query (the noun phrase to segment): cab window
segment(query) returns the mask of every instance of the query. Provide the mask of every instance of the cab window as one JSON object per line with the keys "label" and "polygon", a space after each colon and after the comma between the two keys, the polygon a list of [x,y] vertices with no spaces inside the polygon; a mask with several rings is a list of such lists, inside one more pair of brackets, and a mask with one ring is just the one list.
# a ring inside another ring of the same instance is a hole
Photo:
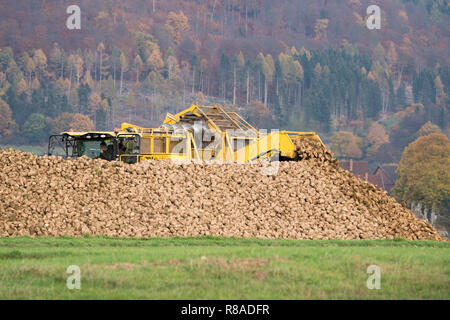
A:
{"label": "cab window", "polygon": [[103,141],[105,142],[108,149],[114,148],[113,147],[113,141],[109,140],[79,140],[76,147],[76,152],[78,157],[86,156],[93,159],[98,158],[100,155],[101,150],[100,145]]}
{"label": "cab window", "polygon": [[140,152],[140,137],[137,135],[119,135],[118,140],[118,147],[119,153],[120,155],[127,154],[139,154]]}

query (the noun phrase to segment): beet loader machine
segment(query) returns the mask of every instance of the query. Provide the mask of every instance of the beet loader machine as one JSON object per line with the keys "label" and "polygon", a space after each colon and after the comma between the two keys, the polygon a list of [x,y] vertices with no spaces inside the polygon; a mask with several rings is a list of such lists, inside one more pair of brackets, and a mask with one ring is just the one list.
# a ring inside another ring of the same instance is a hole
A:
{"label": "beet loader machine", "polygon": [[75,158],[83,156],[94,158],[100,157],[110,161],[123,161],[129,163],[135,163],[148,160],[198,161],[221,162],[248,162],[269,160],[294,161],[316,156],[313,151],[300,149],[307,148],[312,144],[320,145],[321,149],[326,150],[319,136],[312,132],[299,132],[270,130],[260,130],[251,125],[235,112],[227,111],[219,106],[201,106],[193,105],[187,109],[174,115],[168,113],[162,125],[158,128],[145,128],[126,123],[122,124],[120,129],[116,129],[111,132],[99,132],[95,131],[85,132],[65,132],[50,137],[48,155],[59,155],[69,158]]}

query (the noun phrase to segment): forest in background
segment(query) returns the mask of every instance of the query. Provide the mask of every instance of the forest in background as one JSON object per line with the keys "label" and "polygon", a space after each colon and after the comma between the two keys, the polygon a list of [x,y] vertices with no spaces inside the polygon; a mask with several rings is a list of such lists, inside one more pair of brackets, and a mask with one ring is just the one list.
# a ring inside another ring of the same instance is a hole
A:
{"label": "forest in background", "polygon": [[[442,143],[442,134],[449,136],[450,58],[450,6],[447,0],[334,1],[322,0],[170,0],[93,0],[70,1],[53,0],[19,1],[4,0],[0,4],[0,144],[43,145],[50,134],[68,130],[111,130],[125,121],[148,127],[160,126],[166,112],[179,112],[192,104],[220,104],[236,110],[257,127],[287,129],[301,131],[316,131],[340,158],[367,159],[371,164],[398,163],[406,146],[422,137],[432,136],[429,142]],[[74,3],[81,7],[81,30],[68,30],[66,26],[66,8]],[[371,3],[381,7],[382,22],[380,30],[368,30],[366,9]],[[450,190],[432,197],[448,211]],[[437,170],[446,171],[446,167],[432,166]],[[446,158],[446,149],[438,154]],[[404,189],[397,192],[401,199]]]}

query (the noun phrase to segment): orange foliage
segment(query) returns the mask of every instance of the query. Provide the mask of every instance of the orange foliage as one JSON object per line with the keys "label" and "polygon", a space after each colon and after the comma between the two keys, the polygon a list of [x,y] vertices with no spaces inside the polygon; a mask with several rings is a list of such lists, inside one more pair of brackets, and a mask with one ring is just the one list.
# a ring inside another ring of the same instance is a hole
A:
{"label": "orange foliage", "polygon": [[14,132],[17,127],[15,123],[12,119],[12,112],[9,106],[6,102],[1,99],[0,100],[0,137],[8,136]]}

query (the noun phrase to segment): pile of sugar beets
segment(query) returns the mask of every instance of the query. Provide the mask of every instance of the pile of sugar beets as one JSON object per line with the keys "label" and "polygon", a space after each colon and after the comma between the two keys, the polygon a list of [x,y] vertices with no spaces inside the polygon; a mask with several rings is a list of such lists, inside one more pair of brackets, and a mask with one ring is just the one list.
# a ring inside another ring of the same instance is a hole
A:
{"label": "pile of sugar beets", "polygon": [[[380,189],[337,166],[337,160],[319,141],[304,139],[295,142],[299,161],[267,164],[213,164],[197,163],[181,164],[168,161],[149,161],[132,165],[119,162],[108,162],[84,157],[76,160],[66,160],[56,157],[41,157],[10,149],[0,150],[0,236],[71,236],[96,235],[120,237],[160,237],[209,235],[214,236],[256,238],[313,239],[379,239],[392,238],[445,240],[432,226],[409,211]],[[270,175],[263,173],[267,167],[277,164],[277,171]]]}

